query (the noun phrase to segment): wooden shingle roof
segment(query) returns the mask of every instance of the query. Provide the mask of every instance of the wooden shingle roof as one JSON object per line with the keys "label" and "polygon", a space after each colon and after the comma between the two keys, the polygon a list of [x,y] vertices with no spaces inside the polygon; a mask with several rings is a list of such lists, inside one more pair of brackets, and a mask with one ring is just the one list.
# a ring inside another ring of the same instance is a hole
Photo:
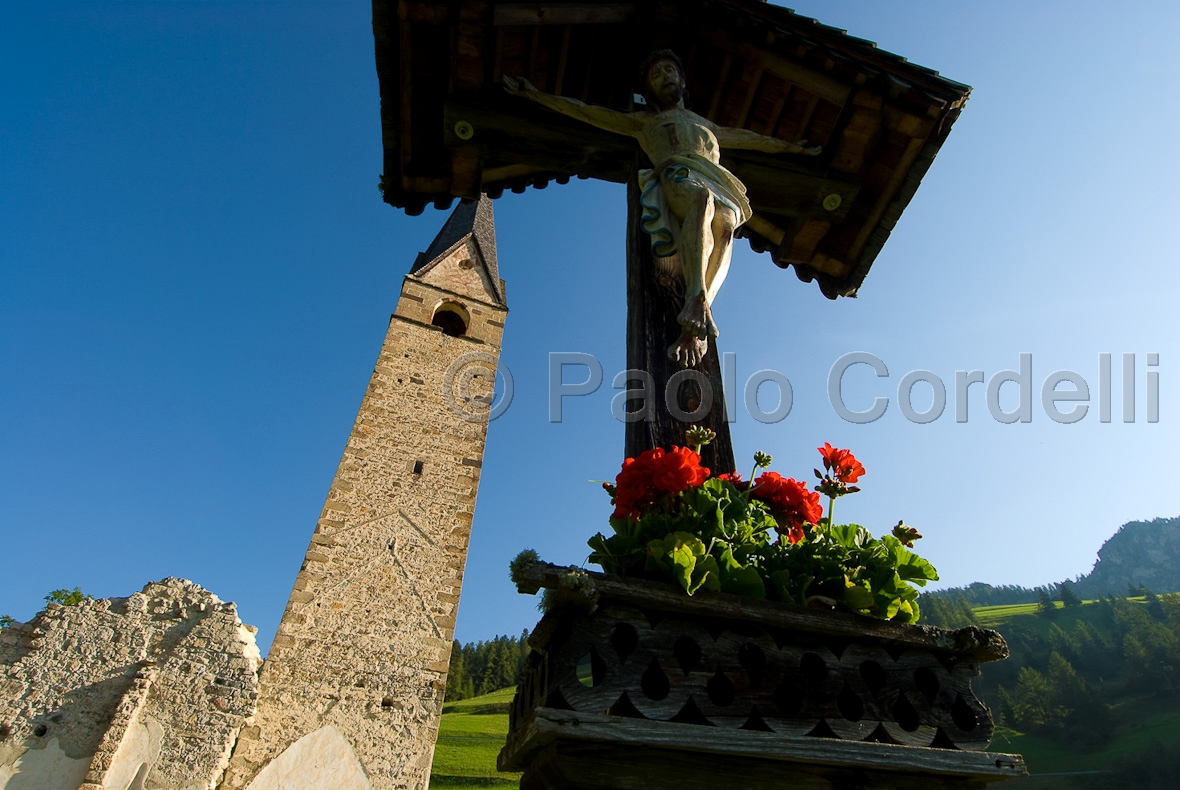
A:
{"label": "wooden shingle roof", "polygon": [[627,111],[636,108],[638,67],[652,50],[673,49],[685,62],[692,109],[716,123],[823,146],[823,154],[813,158],[775,156],[751,151],[723,151],[722,163],[746,184],[755,215],[740,232],[756,251],[766,252],[782,267],[793,266],[802,280],[816,280],[827,297],[854,294],[939,150],[971,89],[844,32],[758,0],[638,0],[630,3],[604,2],[494,3],[471,0],[373,0],[374,29],[383,132],[385,201],[414,215],[430,204],[446,209],[455,197],[493,196],[586,177],[625,182],[639,155],[634,140],[583,125],[503,92],[501,76],[524,76],[541,90]]}

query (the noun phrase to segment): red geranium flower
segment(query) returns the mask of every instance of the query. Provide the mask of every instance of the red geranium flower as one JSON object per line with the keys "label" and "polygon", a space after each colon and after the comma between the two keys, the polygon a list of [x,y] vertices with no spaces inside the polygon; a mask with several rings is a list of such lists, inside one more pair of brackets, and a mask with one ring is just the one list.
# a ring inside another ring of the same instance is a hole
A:
{"label": "red geranium flower", "polygon": [[792,478],[784,478],[775,472],[766,472],[759,477],[751,491],[750,498],[763,501],[767,504],[777,524],[777,531],[788,539],[792,543],[796,543],[803,538],[803,527],[808,524],[817,524],[822,516],[819,494],[808,490],[806,485]]}
{"label": "red geranium flower", "polygon": [[700,466],[700,455],[688,448],[674,446],[668,453],[658,449],[651,452],[660,454],[655,456],[655,470],[653,474],[653,483],[658,490],[675,495],[688,488],[701,486],[709,477],[710,469]]}
{"label": "red geranium flower", "polygon": [[709,469],[700,466],[700,456],[691,450],[674,446],[669,453],[660,448],[645,451],[636,458],[627,458],[616,478],[614,497],[615,503],[614,517],[638,519],[645,509],[652,507],[662,495],[675,495],[690,487],[700,486],[709,476]]}
{"label": "red geranium flower", "polygon": [[833,448],[829,443],[825,442],[823,446],[816,449],[822,454],[824,468],[829,470],[835,481],[848,484],[856,483],[865,472],[863,465],[857,460],[850,450]]}
{"label": "red geranium flower", "polygon": [[739,491],[746,491],[749,487],[749,483],[742,480],[740,473],[735,472],[727,473],[716,476],[718,480],[732,484]]}

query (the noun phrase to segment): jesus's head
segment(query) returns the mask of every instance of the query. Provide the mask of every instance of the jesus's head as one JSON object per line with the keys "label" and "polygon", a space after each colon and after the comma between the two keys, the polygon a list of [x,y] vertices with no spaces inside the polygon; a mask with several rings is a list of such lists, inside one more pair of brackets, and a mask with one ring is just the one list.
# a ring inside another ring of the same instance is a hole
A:
{"label": "jesus's head", "polygon": [[643,84],[644,96],[650,109],[659,111],[683,105],[687,95],[683,65],[678,57],[671,50],[660,50],[651,54],[644,62],[640,73]]}

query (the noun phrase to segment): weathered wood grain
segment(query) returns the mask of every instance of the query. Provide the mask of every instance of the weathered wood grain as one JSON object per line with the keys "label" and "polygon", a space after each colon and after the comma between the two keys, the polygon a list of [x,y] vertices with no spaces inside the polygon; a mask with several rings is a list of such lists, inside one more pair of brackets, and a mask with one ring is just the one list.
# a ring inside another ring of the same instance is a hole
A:
{"label": "weathered wood grain", "polygon": [[[777,628],[834,636],[878,638],[888,644],[924,648],[936,652],[957,654],[974,662],[1002,660],[1008,656],[1008,647],[997,631],[975,627],[952,630],[929,626],[897,623],[853,614],[812,609],[782,603],[702,591],[690,597],[673,585],[640,579],[620,577],[589,571],[589,575],[602,602],[612,602],[706,617],[730,617]],[[516,576],[518,591],[532,595],[542,587],[555,588],[570,568],[540,562],[526,564]]]}
{"label": "weathered wood grain", "polygon": [[497,26],[534,25],[608,24],[626,22],[635,15],[635,5],[631,3],[497,3],[494,9],[493,24]]}
{"label": "weathered wood grain", "polygon": [[[680,336],[681,328],[676,319],[683,301],[683,282],[677,274],[661,275],[651,254],[650,239],[639,224],[642,208],[639,204],[638,169],[648,163],[640,153],[635,160],[627,184],[628,215],[627,228],[627,366],[629,370],[645,371],[652,377],[657,404],[625,425],[625,456],[634,458],[647,449],[687,445],[684,432],[693,427],[709,428],[718,435],[712,443],[702,448],[702,464],[717,473],[734,471],[735,465],[726,410],[723,379],[715,341],[710,339],[706,356],[694,370],[704,376],[705,386],[690,381],[676,388],[672,394],[683,413],[705,412],[697,422],[684,422],[675,418],[664,402],[670,379],[681,372],[677,364],[668,359],[666,350]],[[640,388],[639,379],[628,387]]]}
{"label": "weathered wood grain", "polygon": [[[570,787],[635,787],[717,788],[739,785],[717,781],[725,776],[723,759],[737,759],[741,787],[833,787],[833,779],[850,771],[862,772],[859,782],[849,787],[901,787],[978,786],[988,782],[1024,776],[1027,772],[1019,755],[971,752],[814,738],[797,738],[770,733],[628,719],[597,714],[540,708],[524,736],[510,750],[507,746],[498,760],[500,770],[527,770],[534,757],[549,749],[553,755],[571,745],[593,748],[597,760],[615,760],[619,764],[607,773],[602,765],[580,780],[586,784],[540,785]],[[650,773],[643,768],[657,750],[667,753],[680,767],[659,784],[659,772]],[[596,773],[602,771],[621,783],[613,785],[594,784]],[[977,784],[939,785],[938,781],[973,780]],[[763,784],[773,777],[774,785]]]}
{"label": "weathered wood grain", "polygon": [[[893,742],[930,747],[941,730],[943,741],[968,750],[986,750],[994,728],[989,711],[974,694],[970,684],[979,671],[973,663],[949,661],[921,648],[890,652],[871,642],[835,643],[804,634],[776,635],[743,621],[702,620],[673,615],[654,620],[637,608],[604,604],[591,616],[567,612],[561,638],[555,638],[555,618],[547,618],[551,628],[530,639],[531,646],[544,652],[548,677],[574,711],[616,710],[626,694],[625,708],[650,719],[680,721],[693,716],[699,723],[734,728],[754,726],[804,735],[823,723],[842,739],[869,739],[882,724]],[[588,659],[592,671],[587,677],[584,664]]]}

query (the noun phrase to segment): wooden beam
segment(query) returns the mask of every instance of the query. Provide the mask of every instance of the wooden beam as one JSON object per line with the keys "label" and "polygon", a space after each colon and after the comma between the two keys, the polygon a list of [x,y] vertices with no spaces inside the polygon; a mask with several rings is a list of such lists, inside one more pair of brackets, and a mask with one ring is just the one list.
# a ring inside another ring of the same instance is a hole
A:
{"label": "wooden beam", "polygon": [[860,230],[848,253],[848,258],[854,260],[858,258],[869,236],[876,227],[884,211],[892,200],[894,195],[904,179],[914,161],[924,146],[926,141],[920,138],[913,138],[907,145],[906,149],[900,161],[894,169],[889,181]]}
{"label": "wooden beam", "polygon": [[451,191],[455,196],[471,199],[478,199],[481,189],[483,177],[480,156],[478,146],[472,145],[464,145],[451,148],[451,166],[452,176]]}
{"label": "wooden beam", "polygon": [[792,91],[797,88],[791,83],[786,83],[787,86],[776,101],[773,107],[765,128],[760,130],[752,130],[769,136],[773,136],[781,118],[784,109]]}
{"label": "wooden beam", "polygon": [[883,109],[884,122],[887,127],[912,137],[920,137],[924,139],[930,135],[935,125],[935,120],[930,118],[923,118],[904,111],[891,105],[885,105]]}
{"label": "wooden beam", "polygon": [[[532,81],[537,82],[536,74],[537,58],[541,34],[541,27],[534,27],[530,37],[529,51],[526,69],[526,75]],[[543,91],[547,91],[548,87],[543,81],[538,87]]]}
{"label": "wooden beam", "polygon": [[499,26],[547,25],[554,24],[609,24],[625,22],[635,15],[635,5],[630,3],[562,3],[558,4],[502,3],[495,6],[493,16],[493,25]]}
{"label": "wooden beam", "polygon": [[582,102],[589,102],[589,95],[591,82],[591,78],[594,72],[594,63],[599,48],[595,29],[591,28],[589,31],[592,46],[590,47],[587,55],[582,87],[578,97]]}
{"label": "wooden beam", "polygon": [[747,120],[757,94],[764,72],[761,68],[755,69],[751,79],[750,84],[734,125],[739,128],[745,128]]}
{"label": "wooden beam", "polygon": [[449,192],[451,187],[451,178],[411,176],[403,174],[401,178],[402,186],[405,191],[413,193],[428,193]]}
{"label": "wooden beam", "polygon": [[876,142],[882,127],[882,118],[880,110],[856,107],[838,134],[838,148],[830,153],[829,166],[838,172],[853,174],[859,173],[864,165],[866,157]]}
{"label": "wooden beam", "polygon": [[815,253],[807,264],[809,266],[817,271],[830,275],[837,279],[844,279],[852,269],[850,265],[836,258],[825,255],[822,253]]}
{"label": "wooden beam", "polygon": [[[637,750],[627,761],[631,778],[646,777],[645,762],[654,770],[650,779],[624,785],[631,787],[669,787],[706,790],[727,786],[812,788],[829,787],[946,787],[939,780],[967,780],[952,787],[980,787],[985,783],[1028,775],[1020,755],[916,747],[811,737],[793,737],[775,733],[646,720],[541,707],[525,731],[500,753],[499,770],[526,770],[533,756],[559,742],[578,744],[585,757],[602,757],[606,769],[611,756],[622,757],[622,750]],[[796,771],[822,767],[859,775],[861,781],[838,782],[799,781]],[[726,775],[739,781],[718,783],[718,772],[707,765],[718,758],[737,758],[745,770]],[[676,754],[675,770],[656,763],[660,753]],[[582,778],[584,788],[591,785],[593,773]],[[599,747],[594,754],[585,754],[586,748]],[[866,773],[877,780],[865,783]]]}
{"label": "wooden beam", "polygon": [[[773,156],[746,152],[724,151],[721,164],[731,171],[747,188],[747,194],[755,211],[767,211],[794,217],[823,219],[834,224],[843,220],[861,188],[853,179],[844,179],[807,173],[775,161]],[[839,206],[829,208],[834,201],[827,201],[833,195],[837,195]]]}
{"label": "wooden beam", "polygon": [[401,0],[398,4],[398,18],[404,21],[420,22],[437,25],[444,24],[448,21],[450,9],[448,4],[428,2],[415,2],[411,0]]}
{"label": "wooden beam", "polygon": [[696,29],[697,35],[710,44],[730,54],[747,61],[759,63],[763,69],[779,76],[841,107],[847,101],[851,88],[835,79],[794,63],[786,59],[755,46],[735,39],[720,29],[699,25]]}
{"label": "wooden beam", "polygon": [[506,165],[487,169],[483,171],[483,185],[488,186],[502,181],[506,181],[547,172],[546,168],[529,165],[515,164],[517,165]]}
{"label": "wooden beam", "polygon": [[574,121],[521,100],[505,98],[520,103],[518,111],[511,113],[499,108],[491,109],[477,107],[454,101],[446,102],[443,109],[443,141],[450,147],[468,142],[459,138],[455,131],[456,122],[465,121],[471,125],[473,133],[472,142],[482,145],[525,151],[531,146],[547,155],[551,151],[563,150],[570,161],[580,161],[590,158],[614,157],[631,161],[636,143],[629,137],[600,130],[587,124]]}
{"label": "wooden beam", "polygon": [[785,231],[761,215],[756,213],[747,220],[744,227],[748,228],[762,237],[772,244],[776,246],[781,244],[785,237]]}
{"label": "wooden beam", "polygon": [[802,138],[806,134],[806,130],[811,121],[819,102],[820,96],[813,94],[809,102],[805,112],[800,122],[798,135]]}
{"label": "wooden beam", "polygon": [[[503,74],[503,57],[504,35],[503,29],[496,29],[493,62],[493,72],[492,81],[493,85],[500,85]],[[509,75],[513,77],[519,75]]]}
{"label": "wooden beam", "polygon": [[455,50],[456,63],[454,77],[455,89],[460,92],[474,92],[484,88],[485,70],[485,56],[486,27],[484,23],[488,7],[488,3],[471,0],[463,0],[460,8]]}
{"label": "wooden beam", "polygon": [[815,248],[831,228],[831,222],[815,219],[809,219],[804,222],[792,239],[788,259],[792,261],[807,262],[811,261],[815,253]]}
{"label": "wooden beam", "polygon": [[413,132],[414,109],[413,102],[413,38],[411,21],[403,19],[398,25],[400,65],[398,77],[399,85],[400,110],[399,114],[400,126],[400,135],[399,155],[401,170],[404,172],[410,164],[412,152],[411,143]]}
{"label": "wooden beam", "polygon": [[563,88],[568,59],[572,29],[572,25],[565,25],[562,34],[562,40],[553,92],[556,95],[562,95]]}
{"label": "wooden beam", "polygon": [[[591,587],[604,603],[608,601],[651,609],[710,617],[733,618],[775,628],[851,638],[875,638],[899,645],[926,649],[942,653],[955,653],[976,662],[1003,660],[1010,654],[1006,643],[998,632],[973,626],[952,630],[933,626],[905,624],[854,614],[829,611],[702,590],[690,597],[673,584],[586,571]],[[542,562],[532,562],[518,570],[514,576],[519,592],[532,595],[543,587],[552,589],[560,586],[569,568]]]}
{"label": "wooden beam", "polygon": [[726,51],[724,58],[722,67],[719,74],[717,83],[714,90],[706,117],[711,119],[716,117],[717,112],[725,93],[725,87],[733,62],[733,56],[731,52]]}

